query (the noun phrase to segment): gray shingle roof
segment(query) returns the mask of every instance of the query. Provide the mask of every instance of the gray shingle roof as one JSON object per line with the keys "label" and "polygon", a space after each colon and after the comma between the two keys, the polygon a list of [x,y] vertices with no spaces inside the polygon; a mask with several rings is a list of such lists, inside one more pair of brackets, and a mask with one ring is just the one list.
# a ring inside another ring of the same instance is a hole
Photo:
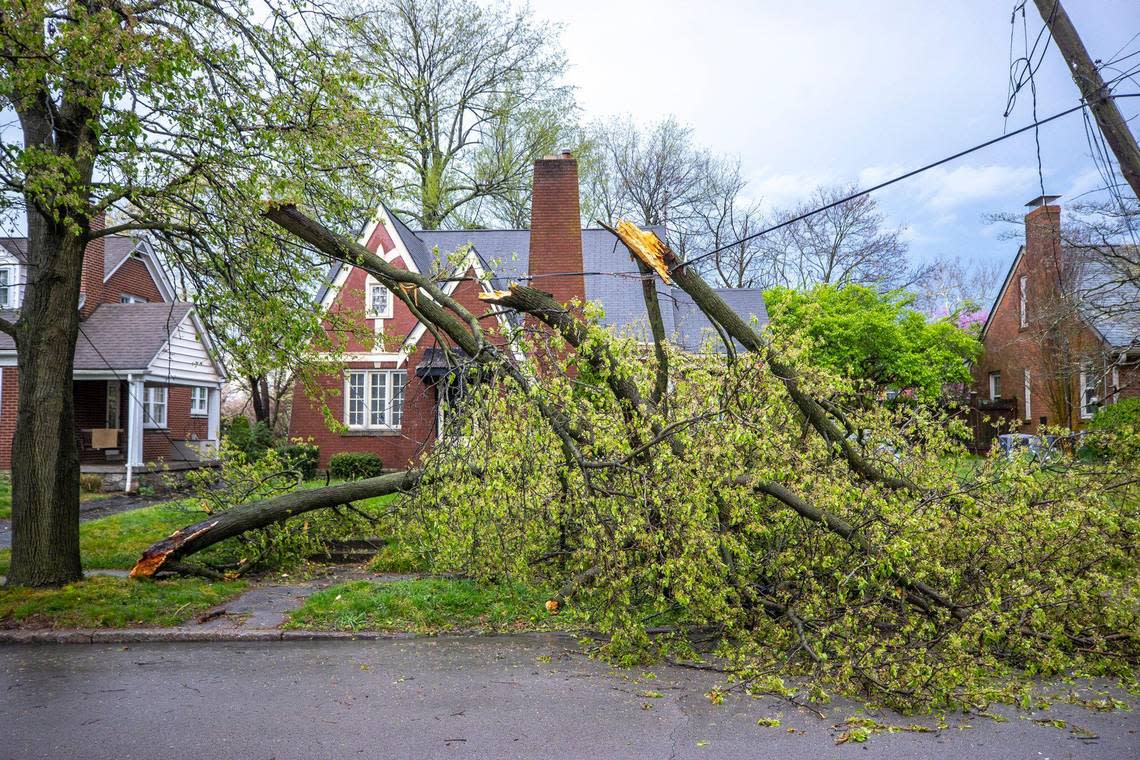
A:
{"label": "gray shingle roof", "polygon": [[27,242],[26,238],[0,238],[0,247],[14,256],[20,263],[26,263],[26,254]]}
{"label": "gray shingle roof", "polygon": [[[108,276],[136,247],[139,241],[135,238],[123,235],[109,235],[104,238],[104,277]],[[22,263],[26,263],[27,238],[0,238],[0,247],[11,253]]]}
{"label": "gray shingle roof", "polygon": [[[80,326],[80,334],[77,339],[74,362],[75,370],[108,371],[144,370],[164,346],[170,336],[193,307],[185,302],[165,303],[101,304]],[[0,332],[0,351],[11,351],[15,347],[12,337]],[[4,312],[3,317],[12,320],[18,317],[17,312]]]}
{"label": "gray shingle roof", "polygon": [[1140,345],[1140,285],[1130,280],[1119,271],[1105,262],[1093,260],[1085,263],[1081,268],[1077,289],[1081,299],[1081,310],[1085,318],[1101,335],[1111,347],[1124,348]]}
{"label": "gray shingle roof", "polygon": [[[622,333],[648,340],[650,335],[638,267],[620,241],[606,229],[588,228],[582,231],[584,280],[587,300],[601,304],[605,311],[604,323]],[[506,289],[512,281],[524,282],[529,270],[530,230],[410,230],[391,211],[386,209],[401,240],[421,272],[431,272],[450,254],[470,244],[491,276],[495,289]],[[666,334],[687,350],[700,350],[707,335],[716,335],[710,324],[686,293],[655,278]],[[718,291],[746,318],[757,317],[763,325],[768,319],[760,289],[726,289]],[[334,265],[318,295],[321,300],[340,270],[340,265]],[[653,231],[664,239],[664,228],[654,227]]]}

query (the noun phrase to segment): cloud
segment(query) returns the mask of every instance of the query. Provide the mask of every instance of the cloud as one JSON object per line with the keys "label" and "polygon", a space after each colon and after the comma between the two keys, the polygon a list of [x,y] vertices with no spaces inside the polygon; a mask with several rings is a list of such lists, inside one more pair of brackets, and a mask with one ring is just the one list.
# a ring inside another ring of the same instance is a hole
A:
{"label": "cloud", "polygon": [[837,177],[829,173],[806,172],[784,173],[769,173],[770,169],[762,169],[754,174],[759,178],[750,181],[748,187],[749,195],[762,199],[765,206],[770,209],[787,207],[807,200],[812,192],[819,186],[837,182]]}
{"label": "cloud", "polygon": [[1037,169],[1033,167],[1020,167],[1004,165],[971,166],[967,165],[949,169],[938,167],[914,178],[920,186],[919,192],[927,203],[933,208],[944,211],[975,203],[1004,197],[1020,188],[1036,193],[1029,189],[1038,187]]}

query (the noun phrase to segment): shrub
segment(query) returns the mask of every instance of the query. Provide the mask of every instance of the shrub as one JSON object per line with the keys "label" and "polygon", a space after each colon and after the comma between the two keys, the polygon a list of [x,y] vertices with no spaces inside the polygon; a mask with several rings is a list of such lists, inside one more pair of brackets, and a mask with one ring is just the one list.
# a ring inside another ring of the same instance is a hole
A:
{"label": "shrub", "polygon": [[1116,403],[1101,407],[1089,425],[1089,440],[1086,447],[1097,457],[1118,459],[1123,462],[1132,462],[1140,460],[1140,396],[1120,400]]}
{"label": "shrub", "polygon": [[264,455],[273,445],[273,437],[272,432],[264,422],[252,423],[244,416],[238,416],[229,420],[225,434],[226,438],[233,447],[241,451],[252,459],[257,459]]}
{"label": "shrub", "polygon": [[336,478],[342,478],[348,480],[356,480],[379,476],[383,471],[382,461],[377,455],[370,453],[339,453],[331,457],[329,469],[332,476]]}
{"label": "shrub", "polygon": [[80,487],[82,492],[90,494],[101,492],[104,484],[103,477],[94,473],[80,474]]}
{"label": "shrub", "polygon": [[283,464],[290,469],[298,470],[303,480],[309,480],[315,477],[319,461],[319,447],[314,444],[298,439],[291,443],[277,448],[278,455]]}

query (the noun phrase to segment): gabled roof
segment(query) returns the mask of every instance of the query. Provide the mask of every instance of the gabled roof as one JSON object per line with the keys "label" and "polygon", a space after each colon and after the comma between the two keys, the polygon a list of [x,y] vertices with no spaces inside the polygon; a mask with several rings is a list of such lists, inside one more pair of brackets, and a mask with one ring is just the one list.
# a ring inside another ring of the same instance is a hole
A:
{"label": "gabled roof", "polygon": [[26,253],[27,247],[27,238],[0,237],[0,248],[11,254],[21,263],[26,263],[27,257]]}
{"label": "gabled roof", "polygon": [[[448,255],[467,246],[471,247],[485,271],[491,273],[491,285],[496,289],[506,289],[512,281],[527,283],[530,252],[530,231],[526,229],[492,230],[411,230],[388,208],[384,207],[398,237],[421,273],[441,270]],[[642,340],[650,340],[639,269],[620,241],[610,231],[600,228],[586,228],[581,230],[585,293],[586,300],[602,305],[605,312],[603,323],[622,333],[631,334]],[[716,336],[711,324],[687,294],[655,278],[666,334],[687,350],[699,350],[709,335]],[[768,320],[761,289],[723,289],[717,291],[745,318],[757,317],[763,325]],[[317,297],[321,302],[343,268],[335,263]],[[653,231],[664,240],[664,227],[652,227]]]}
{"label": "gabled roof", "polygon": [[1127,348],[1140,345],[1140,284],[1125,277],[1107,262],[1094,260],[1086,262],[1081,268],[1077,288],[1080,299],[1080,310],[1084,318],[1100,335],[1107,344],[1115,348]]}
{"label": "gabled roof", "polygon": [[[145,370],[193,308],[192,304],[184,302],[165,303],[101,304],[87,319],[81,322],[74,355],[74,369],[83,371],[138,371]],[[13,339],[5,333],[0,333],[0,351],[12,351],[16,348]],[[18,319],[18,312],[2,312],[3,317],[10,320]]]}

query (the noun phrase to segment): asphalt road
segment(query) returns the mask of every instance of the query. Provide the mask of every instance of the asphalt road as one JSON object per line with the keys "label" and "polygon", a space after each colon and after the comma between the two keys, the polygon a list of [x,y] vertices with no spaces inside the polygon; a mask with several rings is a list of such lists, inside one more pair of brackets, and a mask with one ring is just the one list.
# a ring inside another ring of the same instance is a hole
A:
{"label": "asphalt road", "polygon": [[[1002,724],[977,716],[950,716],[952,727],[931,733],[879,734],[862,744],[835,744],[843,729],[833,726],[859,710],[850,703],[831,704],[824,720],[776,698],[754,699],[732,691],[719,707],[702,695],[717,682],[716,674],[668,667],[652,667],[653,679],[643,678],[644,670],[616,671],[578,655],[571,638],[539,636],[353,641],[115,645],[29,645],[0,647],[0,758],[170,759],[413,758],[772,758],[787,760],[841,758],[925,758],[949,760],[1098,758],[1124,760],[1140,757],[1140,712],[1094,713],[1069,704],[1056,704],[1047,715],[1080,727],[1081,734],[1032,722],[1043,715],[1026,715],[999,708],[1010,719]],[[916,721],[885,713],[880,722],[905,725]],[[758,727],[757,718],[780,718],[780,727]]]}

